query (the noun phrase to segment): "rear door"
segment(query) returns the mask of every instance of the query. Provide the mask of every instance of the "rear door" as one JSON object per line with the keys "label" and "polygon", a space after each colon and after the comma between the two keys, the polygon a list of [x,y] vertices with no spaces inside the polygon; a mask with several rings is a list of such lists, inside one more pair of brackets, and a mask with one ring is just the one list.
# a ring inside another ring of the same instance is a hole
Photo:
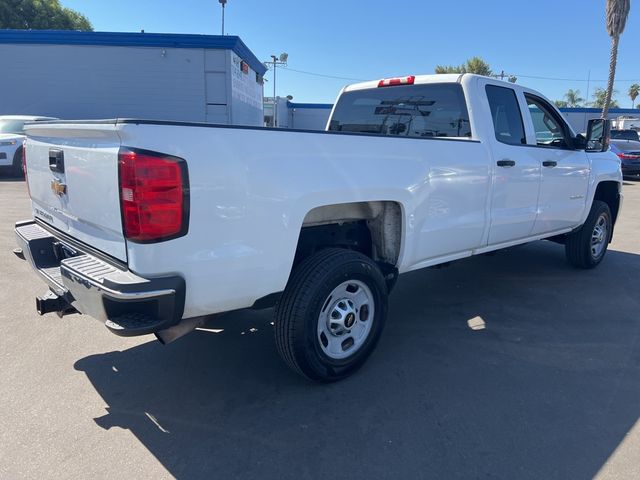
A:
{"label": "rear door", "polygon": [[26,153],[27,175],[34,217],[72,237],[122,261],[126,261],[126,243],[123,235],[120,208],[118,170],[118,153],[121,143],[114,123],[54,124],[39,124],[26,127],[27,138]]}
{"label": "rear door", "polygon": [[490,245],[508,242],[530,236],[535,222],[541,175],[540,163],[536,155],[528,148],[521,106],[516,90],[497,84],[487,82],[484,88],[491,112],[494,136],[488,136],[493,158],[493,166],[490,223],[488,243]]}
{"label": "rear door", "polygon": [[559,113],[545,100],[533,94],[525,93],[524,97],[527,104],[526,120],[532,133],[529,137],[529,149],[541,166],[541,185],[538,206],[538,213],[532,233],[537,234],[550,232],[578,225],[581,221],[586,205],[586,200],[590,170],[587,154],[584,150],[574,150],[571,131]]}

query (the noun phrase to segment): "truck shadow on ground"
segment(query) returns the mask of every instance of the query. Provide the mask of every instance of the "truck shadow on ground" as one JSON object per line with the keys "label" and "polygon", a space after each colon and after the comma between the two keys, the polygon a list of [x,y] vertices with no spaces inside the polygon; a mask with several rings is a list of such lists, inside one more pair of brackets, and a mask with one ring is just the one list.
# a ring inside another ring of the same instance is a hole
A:
{"label": "truck shadow on ground", "polygon": [[[441,270],[425,270],[403,275],[392,297],[388,322],[379,348],[361,371],[346,381],[329,385],[311,385],[287,370],[279,360],[273,344],[270,312],[239,312],[212,319],[205,330],[197,331],[164,348],[155,341],[128,350],[88,356],[74,366],[84,372],[108,405],[106,415],[95,420],[103,429],[118,427],[130,430],[176,478],[474,478],[484,476],[500,478],[591,478],[598,472],[638,419],[640,387],[639,306],[636,281],[640,276],[640,256],[610,250],[604,263],[594,271],[575,271],[564,262],[563,248],[550,243],[538,242],[493,255],[468,259]],[[482,328],[475,330],[468,326],[470,318]]]}

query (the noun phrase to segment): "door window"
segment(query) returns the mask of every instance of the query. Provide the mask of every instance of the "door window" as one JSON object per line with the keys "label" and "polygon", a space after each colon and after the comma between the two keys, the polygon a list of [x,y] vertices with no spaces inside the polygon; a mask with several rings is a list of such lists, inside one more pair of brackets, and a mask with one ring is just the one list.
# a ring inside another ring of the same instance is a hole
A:
{"label": "door window", "polygon": [[492,85],[486,85],[486,92],[490,107],[495,133],[496,139],[503,143],[515,145],[519,145],[526,144],[526,140],[522,118],[516,95],[514,89]]}
{"label": "door window", "polygon": [[536,144],[540,146],[562,148],[569,148],[569,145],[566,125],[555,111],[544,100],[525,93],[529,113],[534,127],[536,138]]}

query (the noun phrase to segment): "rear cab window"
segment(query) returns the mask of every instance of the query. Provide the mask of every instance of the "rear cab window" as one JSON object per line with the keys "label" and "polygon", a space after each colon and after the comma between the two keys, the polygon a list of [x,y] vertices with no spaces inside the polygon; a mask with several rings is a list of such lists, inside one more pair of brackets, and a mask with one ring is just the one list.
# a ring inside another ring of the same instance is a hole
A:
{"label": "rear cab window", "polygon": [[335,108],[329,126],[329,131],[373,134],[393,136],[421,138],[456,137],[472,137],[468,113],[463,91],[461,85],[456,83],[439,83],[434,84],[390,86],[346,92],[341,95]]}

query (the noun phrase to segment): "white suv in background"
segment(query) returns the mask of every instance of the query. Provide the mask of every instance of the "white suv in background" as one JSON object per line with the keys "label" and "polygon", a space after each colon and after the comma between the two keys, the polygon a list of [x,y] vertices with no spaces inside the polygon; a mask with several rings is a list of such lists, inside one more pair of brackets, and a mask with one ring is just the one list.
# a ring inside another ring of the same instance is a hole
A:
{"label": "white suv in background", "polygon": [[30,122],[48,120],[57,120],[53,117],[35,116],[26,116],[9,115],[5,116],[0,116],[0,166],[2,171],[9,170],[12,175],[22,175],[22,148],[25,137],[23,128],[26,122]]}

